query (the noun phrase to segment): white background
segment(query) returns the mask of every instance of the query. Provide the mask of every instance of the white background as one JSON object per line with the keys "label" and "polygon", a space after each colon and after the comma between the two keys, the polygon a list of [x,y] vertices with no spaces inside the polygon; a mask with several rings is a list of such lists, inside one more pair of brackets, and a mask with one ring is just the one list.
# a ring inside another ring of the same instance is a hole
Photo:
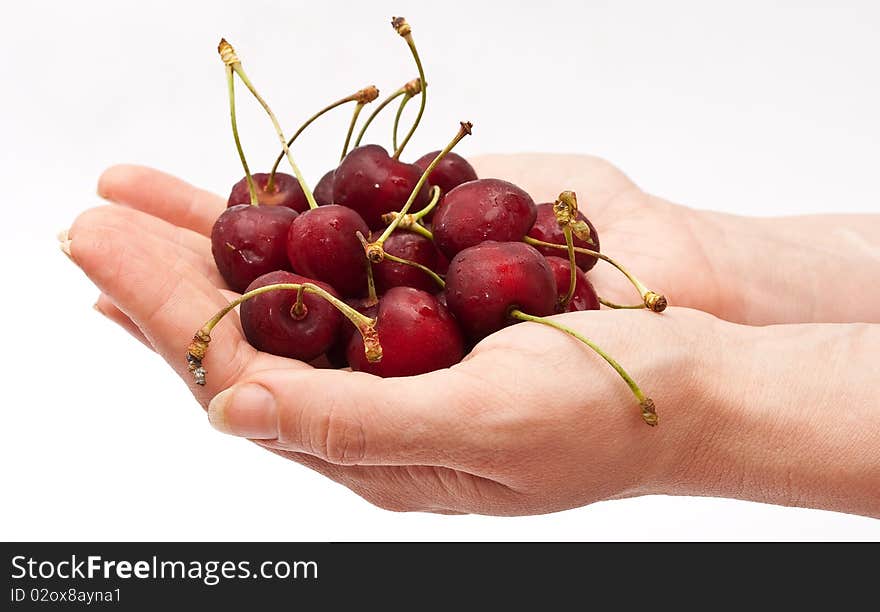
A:
{"label": "white background", "polygon": [[[412,23],[432,86],[427,119],[410,148],[414,152],[438,148],[462,117],[475,122],[475,135],[462,144],[461,153],[533,151],[589,152],[614,161],[647,190],[692,206],[757,215],[880,210],[880,85],[880,9],[873,2],[453,2],[321,2],[9,2],[0,21],[0,150],[2,174],[2,387],[0,437],[0,539],[207,539],[329,540],[390,539],[880,539],[880,520],[724,500],[657,497],[611,502],[549,516],[510,519],[395,514],[376,509],[341,487],[247,443],[215,433],[180,381],[158,359],[90,309],[97,292],[57,250],[54,233],[68,226],[78,212],[97,204],[95,181],[102,168],[120,160],[154,165],[224,194],[241,173],[229,133],[224,76],[214,48],[221,34],[233,41],[262,92],[290,127],[327,102],[373,81],[388,93],[414,74],[409,54],[387,21],[400,12]],[[338,157],[347,111],[322,120],[300,143],[300,163],[313,181]],[[263,167],[275,154],[274,134],[254,103],[239,104],[246,148],[253,165]]]}

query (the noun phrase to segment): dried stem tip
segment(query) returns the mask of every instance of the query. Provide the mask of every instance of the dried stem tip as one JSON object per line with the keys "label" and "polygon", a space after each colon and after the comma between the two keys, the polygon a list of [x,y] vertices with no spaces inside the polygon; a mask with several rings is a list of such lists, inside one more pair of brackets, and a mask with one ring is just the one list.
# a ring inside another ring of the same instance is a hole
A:
{"label": "dried stem tip", "polygon": [[196,384],[203,386],[206,384],[206,371],[202,364],[204,358],[208,349],[208,345],[211,340],[210,335],[201,330],[194,335],[192,342],[189,345],[187,351],[187,360],[188,368],[195,380]]}
{"label": "dried stem tip", "polygon": [[375,85],[371,85],[357,92],[354,97],[355,101],[361,104],[367,104],[377,99],[379,95],[379,89]]}
{"label": "dried stem tip", "polygon": [[225,38],[222,38],[218,46],[218,51],[224,63],[228,66],[238,63],[241,63],[232,46]]}
{"label": "dried stem tip", "polygon": [[408,37],[411,33],[411,28],[404,17],[393,17],[391,24],[401,37]]}
{"label": "dried stem tip", "polygon": [[651,310],[656,313],[662,312],[666,309],[668,302],[665,296],[661,294],[658,294],[652,291],[648,291],[645,295],[644,301],[646,306]]}
{"label": "dried stem tip", "polygon": [[589,225],[584,221],[578,219],[578,206],[576,193],[572,191],[563,191],[558,197],[553,207],[557,222],[560,227],[569,227],[574,236],[590,244],[595,244],[591,236]]}
{"label": "dried stem tip", "polygon": [[652,399],[647,398],[640,403],[642,417],[646,424],[653,427],[658,425],[659,421],[659,417],[656,412],[656,408]]}
{"label": "dried stem tip", "polygon": [[404,85],[403,89],[408,96],[412,97],[419,94],[421,91],[421,83],[420,79],[416,78],[416,79],[411,80]]}

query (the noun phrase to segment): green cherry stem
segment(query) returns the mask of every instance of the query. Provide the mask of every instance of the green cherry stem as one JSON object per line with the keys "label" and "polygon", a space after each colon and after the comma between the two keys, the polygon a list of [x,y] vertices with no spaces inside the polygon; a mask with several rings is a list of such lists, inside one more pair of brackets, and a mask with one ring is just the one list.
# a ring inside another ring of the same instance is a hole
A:
{"label": "green cherry stem", "polygon": [[563,332],[577,339],[589,347],[605,360],[623,379],[639,402],[642,417],[649,426],[657,426],[659,419],[653,401],[645,395],[639,386],[618,362],[592,341],[574,330],[551,319],[527,314],[517,309],[512,309],[509,314],[513,318],[518,320],[537,323],[548,326]]}
{"label": "green cherry stem", "polygon": [[597,296],[598,301],[603,305],[609,308],[616,309],[643,309],[647,307],[644,303],[631,305],[622,305],[608,300],[600,296]]}
{"label": "green cherry stem", "polygon": [[573,298],[575,293],[577,280],[577,275],[576,254],[574,250],[574,246],[571,227],[565,224],[562,229],[565,239],[568,252],[570,272],[570,281],[568,290],[565,296],[560,300],[559,305],[560,311],[564,312]]}
{"label": "green cherry stem", "polygon": [[400,119],[404,109],[413,96],[407,93],[402,99],[400,103],[393,123],[392,138],[392,142],[393,150],[397,151],[398,145],[398,132]]}
{"label": "green cherry stem", "polygon": [[249,192],[250,202],[251,206],[259,206],[255,185],[245,156],[242,148],[238,131],[235,104],[234,81],[234,76],[232,68],[228,64],[225,68],[227,81],[229,105],[232,129],[236,148],[242,165],[244,169]]}
{"label": "green cherry stem", "polygon": [[[378,299],[373,270],[373,263],[369,257],[365,257],[367,277],[367,284],[369,305],[374,305],[378,303]],[[362,232],[357,231],[355,236],[359,239],[366,253],[367,249],[368,251],[369,244]]]}
{"label": "green cherry stem", "polygon": [[310,283],[279,283],[264,286],[247,292],[230,302],[211,317],[196,333],[188,348],[187,355],[188,368],[193,375],[197,384],[203,387],[206,383],[206,371],[202,364],[211,340],[211,333],[218,323],[231,311],[245,301],[267,292],[279,290],[297,291],[299,296],[303,293],[317,295],[329,302],[351,321],[362,335],[365,343],[365,353],[369,362],[379,362],[382,357],[382,350],[376,330],[376,320],[361,313],[317,285]]}
{"label": "green cherry stem", "polygon": [[[419,233],[419,226],[427,232],[427,229],[420,225],[419,221],[435,208],[440,199],[441,191],[439,186],[433,185],[431,192],[431,199],[427,205],[421,210],[415,213],[410,213],[403,216],[398,225],[398,229],[410,229]],[[387,225],[392,223],[401,215],[396,211],[382,215],[382,219]],[[428,234],[421,234],[427,237],[433,238],[429,231]]]}
{"label": "green cherry stem", "polygon": [[407,213],[433,170],[446,155],[466,136],[472,133],[472,123],[468,122],[460,122],[460,127],[458,133],[450,142],[434,159],[423,172],[413,189],[408,199],[393,221],[384,231],[378,240],[373,243],[381,248],[387,238],[393,233]]}
{"label": "green cherry stem", "polygon": [[398,257],[386,252],[385,251],[384,256],[385,260],[410,266],[418,269],[429,275],[438,285],[441,289],[445,288],[446,284],[444,280],[435,272],[429,268],[416,262]]}
{"label": "green cherry stem", "polygon": [[318,205],[301,172],[294,160],[287,145],[287,140],[274,113],[252,84],[243,68],[241,63],[232,46],[225,39],[221,39],[218,50],[224,63],[234,71],[267,113],[278,136],[285,154],[304,193],[311,209],[317,208]]}
{"label": "green cherry stem", "polygon": [[354,143],[354,148],[358,147],[363,139],[367,129],[380,112],[394,100],[402,95],[408,94],[412,95],[412,92],[416,92],[420,91],[420,86],[418,78],[409,82],[394,92],[388,97],[380,103],[367,119],[360,131]]}
{"label": "green cherry stem", "polygon": [[356,123],[364,105],[364,102],[358,102],[356,105],[352,115],[340,158],[340,162],[346,157]]}
{"label": "green cherry stem", "polygon": [[[624,267],[613,259],[599,252],[580,247],[574,247],[575,252],[593,256],[606,262],[612,265],[620,271],[631,283],[639,293],[646,307],[653,311],[658,313],[664,311],[668,304],[667,299],[662,295],[650,290]],[[543,241],[527,236],[522,240],[530,245],[564,250],[568,248],[567,246]]]}
{"label": "green cherry stem", "polygon": [[[378,89],[374,86],[370,86],[332,103],[322,109],[313,115],[304,122],[287,142],[288,147],[292,146],[296,139],[318,118],[330,111],[349,102],[355,101],[362,104],[367,103],[375,99],[378,95]],[[272,167],[266,188],[267,192],[274,188],[274,178],[279,166],[285,155],[283,149],[278,155]]]}
{"label": "green cherry stem", "polygon": [[426,89],[427,85],[424,71],[416,46],[411,33],[411,27],[403,17],[394,17],[392,20],[392,25],[401,37],[403,37],[409,47],[418,70],[421,96],[419,110],[413,124],[405,137],[398,147],[396,147],[393,156],[397,160],[415,132],[423,116],[426,104]]}

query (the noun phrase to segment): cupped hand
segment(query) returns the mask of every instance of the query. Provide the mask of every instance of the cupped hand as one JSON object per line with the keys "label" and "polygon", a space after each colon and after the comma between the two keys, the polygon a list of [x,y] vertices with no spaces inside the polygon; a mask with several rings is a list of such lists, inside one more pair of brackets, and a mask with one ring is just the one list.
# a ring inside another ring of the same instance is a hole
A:
{"label": "cupped hand", "polygon": [[[561,510],[604,499],[661,491],[687,427],[647,428],[639,415],[638,404],[618,375],[585,346],[558,331],[528,323],[512,326],[482,341],[463,362],[449,369],[411,378],[381,379],[362,373],[317,369],[307,364],[258,352],[245,341],[234,312],[215,328],[206,361],[208,385],[193,385],[184,357],[193,333],[234,295],[226,290],[214,267],[207,233],[226,203],[222,199],[155,170],[122,165],[104,173],[98,193],[115,204],[86,211],[74,222],[62,247],[103,292],[97,308],[156,351],[183,377],[217,429],[252,441],[327,475],[382,508],[450,513],[527,514]],[[581,207],[599,229],[603,249],[637,273],[650,288],[666,293],[671,301],[711,309],[713,280],[700,263],[700,253],[691,233],[688,210],[646,196],[613,166],[595,158],[552,156],[495,156],[476,160],[480,175],[509,179],[532,193],[537,201],[552,200],[563,188],[578,191]],[[689,309],[671,308],[661,316],[645,311],[571,313],[558,318],[598,343],[621,362],[656,403],[662,424],[675,418],[681,396],[695,397],[690,366],[712,339],[714,318]],[[630,287],[600,265],[590,274],[600,294],[616,301],[639,301]]]}

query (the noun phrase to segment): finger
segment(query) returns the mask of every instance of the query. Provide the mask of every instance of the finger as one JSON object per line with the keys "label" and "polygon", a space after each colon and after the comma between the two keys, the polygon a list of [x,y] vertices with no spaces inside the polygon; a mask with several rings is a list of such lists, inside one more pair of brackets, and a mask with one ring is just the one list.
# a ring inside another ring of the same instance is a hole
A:
{"label": "finger", "polygon": [[102,293],[94,305],[95,310],[110,320],[118,325],[151,350],[156,350],[143,333],[131,319],[117,307],[107,295]]}
{"label": "finger", "polygon": [[554,201],[562,190],[572,190],[577,192],[581,208],[590,217],[590,211],[602,210],[615,198],[623,193],[636,188],[635,184],[615,166],[602,158],[588,155],[542,154],[495,154],[479,156],[469,159],[480,177],[492,177],[510,181],[526,190],[538,203]]}
{"label": "finger", "polygon": [[[180,249],[147,233],[126,231],[116,225],[104,223],[106,216],[97,208],[80,215],[70,230],[67,248],[72,259],[90,278],[134,323],[156,349],[183,378],[191,383],[185,360],[186,349],[194,334],[210,316],[227,303],[218,289],[183,257]],[[212,373],[207,389],[191,387],[199,398],[206,402],[212,392],[229,384],[244,368],[256,351],[246,343],[236,327],[224,319],[214,330],[205,365]]]}
{"label": "finger", "polygon": [[206,236],[210,235],[213,223],[226,207],[225,201],[215,194],[198,188],[182,180],[158,170],[136,165],[117,165],[106,170],[98,180],[98,192],[99,196],[125,206],[139,210],[164,220],[174,225],[190,229]]}
{"label": "finger", "polygon": [[[449,515],[459,515],[468,513],[457,508],[474,506],[473,494],[463,491],[461,484],[468,482],[468,475],[458,475],[445,468],[432,469],[425,466],[344,466],[333,464],[309,454],[285,450],[272,443],[257,441],[259,445],[278,455],[302,465],[346,487],[373,505],[386,510],[398,512],[427,512]],[[450,483],[448,488],[443,482]],[[443,473],[438,479],[438,473]]]}
{"label": "finger", "polygon": [[469,470],[481,465],[493,440],[480,434],[478,394],[452,370],[443,370],[416,377],[384,379],[361,373],[330,370],[289,371],[268,369],[240,379],[237,385],[219,394],[209,405],[209,419],[214,427],[229,434],[255,439],[271,440],[283,449],[308,453],[337,465],[435,465]]}
{"label": "finger", "polygon": [[104,206],[94,209],[92,223],[132,233],[147,233],[168,243],[178,250],[180,256],[218,287],[223,288],[227,287],[214,262],[209,239],[191,230],[175,226],[168,222],[143,212],[118,206]]}

